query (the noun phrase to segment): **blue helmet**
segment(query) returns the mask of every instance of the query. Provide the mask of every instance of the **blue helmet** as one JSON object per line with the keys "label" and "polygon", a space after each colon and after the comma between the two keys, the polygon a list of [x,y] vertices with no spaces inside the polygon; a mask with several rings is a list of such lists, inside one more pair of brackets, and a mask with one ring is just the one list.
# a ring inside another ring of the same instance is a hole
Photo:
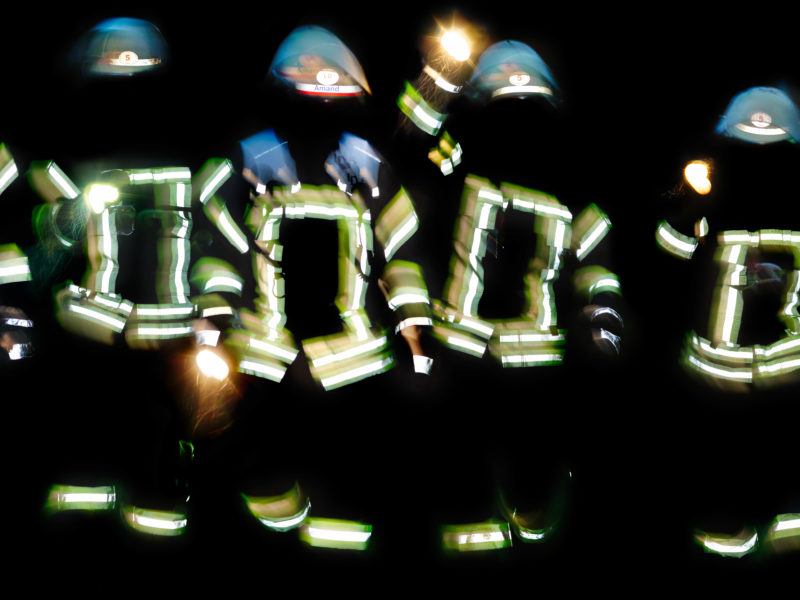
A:
{"label": "blue helmet", "polygon": [[91,75],[128,76],[155,69],[161,66],[166,58],[167,47],[160,30],[148,21],[131,18],[114,18],[103,21],[90,30],[88,41],[83,58],[84,66]]}
{"label": "blue helmet", "polygon": [[295,29],[282,43],[278,49],[270,67],[270,73],[302,94],[329,98],[355,96],[361,96],[364,92],[372,94],[360,63],[349,49],[334,34],[323,28],[316,26],[306,26]]}
{"label": "blue helmet", "polygon": [[485,100],[506,97],[543,96],[553,100],[557,87],[548,67],[541,57],[529,46],[519,41],[505,40],[493,45],[483,52],[469,82],[473,95]]}
{"label": "blue helmet", "polygon": [[728,106],[717,127],[718,133],[741,139],[748,142],[763,144],[785,140],[796,141],[800,140],[800,112],[788,95],[778,89],[770,87],[754,87],[736,95]]}

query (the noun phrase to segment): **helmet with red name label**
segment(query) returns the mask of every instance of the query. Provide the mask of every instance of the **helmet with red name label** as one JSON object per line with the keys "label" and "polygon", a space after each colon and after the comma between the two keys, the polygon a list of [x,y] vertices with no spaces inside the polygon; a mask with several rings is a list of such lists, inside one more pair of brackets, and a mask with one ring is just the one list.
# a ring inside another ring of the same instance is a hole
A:
{"label": "helmet with red name label", "polygon": [[282,43],[278,49],[270,67],[270,73],[301,94],[331,98],[360,96],[371,91],[359,61],[341,40],[329,31],[317,26],[306,26],[295,29]]}

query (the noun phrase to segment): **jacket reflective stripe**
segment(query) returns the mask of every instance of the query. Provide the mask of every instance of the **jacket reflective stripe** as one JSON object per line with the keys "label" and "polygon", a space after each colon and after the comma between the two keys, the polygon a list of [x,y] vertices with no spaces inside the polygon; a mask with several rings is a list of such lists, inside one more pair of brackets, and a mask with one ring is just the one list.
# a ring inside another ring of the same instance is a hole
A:
{"label": "jacket reflective stripe", "polygon": [[408,82],[406,82],[404,93],[398,97],[397,104],[401,111],[421,130],[431,135],[436,135],[444,122],[445,115],[435,110],[426,102],[418,91]]}
{"label": "jacket reflective stripe", "polygon": [[18,169],[10,152],[4,144],[0,143],[0,195],[18,176]]}
{"label": "jacket reflective stripe", "polygon": [[30,270],[27,257],[16,244],[0,245],[0,285],[31,280],[32,276]]}
{"label": "jacket reflective stripe", "polygon": [[663,219],[658,225],[656,231],[656,241],[659,247],[670,254],[679,258],[686,259],[690,259],[693,255],[697,247],[697,239],[692,237],[681,234]]}

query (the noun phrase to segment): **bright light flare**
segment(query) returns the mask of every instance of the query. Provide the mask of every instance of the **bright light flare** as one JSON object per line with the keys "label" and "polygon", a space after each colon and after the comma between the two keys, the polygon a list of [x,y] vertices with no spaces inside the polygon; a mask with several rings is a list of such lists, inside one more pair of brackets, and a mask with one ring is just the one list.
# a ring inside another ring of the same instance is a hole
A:
{"label": "bright light flare", "polygon": [[460,62],[467,60],[470,56],[471,51],[469,42],[465,35],[457,30],[453,29],[444,33],[441,38],[441,43],[444,49],[456,60]]}
{"label": "bright light flare", "polygon": [[692,187],[696,192],[702,195],[708,194],[711,189],[711,183],[709,179],[709,165],[704,161],[693,161],[687,164],[684,170],[684,178]]}
{"label": "bright light flare", "polygon": [[226,379],[229,373],[229,368],[227,364],[222,358],[212,351],[208,349],[202,349],[196,356],[196,363],[201,372],[208,377],[222,381]]}
{"label": "bright light flare", "polygon": [[119,199],[119,190],[114,186],[106,184],[93,184],[88,187],[85,196],[87,201],[92,210],[96,214],[101,214],[107,204],[112,204]]}

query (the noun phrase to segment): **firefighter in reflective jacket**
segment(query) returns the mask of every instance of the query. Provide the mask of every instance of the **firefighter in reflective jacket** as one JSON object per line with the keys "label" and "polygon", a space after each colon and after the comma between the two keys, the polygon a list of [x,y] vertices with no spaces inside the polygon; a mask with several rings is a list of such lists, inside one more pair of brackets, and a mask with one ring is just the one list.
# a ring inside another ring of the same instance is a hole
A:
{"label": "firefighter in reflective jacket", "polygon": [[[163,101],[168,84],[161,75],[167,47],[158,29],[144,20],[121,18],[101,22],[77,45],[81,75],[74,105],[87,111],[82,116],[71,116],[54,140],[67,142],[61,159],[33,164],[29,177],[32,185],[45,202],[36,210],[35,223],[42,245],[58,245],[67,261],[55,287],[55,311],[65,333],[48,341],[59,360],[51,366],[56,379],[81,377],[70,393],[54,392],[52,425],[54,444],[61,449],[51,475],[55,484],[47,501],[54,510],[120,508],[126,522],[134,529],[158,535],[180,535],[186,524],[186,480],[174,469],[191,456],[191,444],[177,441],[182,435],[174,414],[173,395],[186,372],[176,368],[180,357],[192,347],[198,310],[190,294],[188,275],[192,221],[191,171],[187,165],[152,157],[153,147],[163,153],[170,139],[181,139],[178,135],[167,136],[171,111],[166,101],[144,118],[134,109],[158,94]],[[121,110],[97,111],[98,101]],[[71,124],[83,129],[69,132]]]}
{"label": "firefighter in reflective jacket", "polygon": [[[798,277],[796,216],[782,199],[795,193],[796,142],[800,139],[800,113],[787,94],[773,87],[756,87],[740,93],[729,104],[712,139],[682,166],[680,181],[665,194],[663,212],[655,234],[657,246],[674,261],[664,261],[662,272],[684,294],[683,281],[699,302],[674,303],[660,318],[665,330],[684,330],[692,323],[680,349],[682,372],[659,374],[681,385],[671,388],[669,402],[677,408],[675,429],[690,428],[677,438],[686,440],[705,432],[683,462],[672,487],[683,495],[675,498],[675,505],[690,507],[684,516],[695,528],[693,539],[709,553],[741,557],[753,552],[764,542],[776,550],[797,546],[800,527],[797,514],[800,484],[791,458],[792,415],[797,415],[796,402],[787,401],[796,393],[800,372],[799,349]],[[763,419],[769,425],[764,444],[757,442],[760,430],[751,441],[747,428]],[[773,522],[768,525],[775,512],[784,510]]]}
{"label": "firefighter in reflective jacket", "polygon": [[[433,359],[443,370],[431,374],[447,382],[456,405],[445,402],[430,416],[426,448],[419,460],[436,461],[429,485],[440,493],[439,519],[459,523],[445,527],[440,540],[446,548],[458,551],[503,548],[517,541],[538,543],[548,539],[562,516],[574,458],[567,449],[586,446],[577,423],[563,427],[579,395],[577,385],[565,387],[565,372],[583,366],[583,359],[618,355],[622,320],[616,309],[620,291],[618,277],[605,268],[611,221],[595,203],[575,214],[560,199],[578,196],[563,153],[570,138],[565,120],[554,110],[559,92],[547,65],[533,49],[520,41],[503,41],[490,46],[482,54],[464,91],[473,101],[461,112],[455,111],[446,125],[463,150],[461,165],[453,165],[452,154],[438,156],[442,175],[460,171],[462,176],[441,178],[434,191],[420,192],[421,231],[430,258],[439,250],[446,254],[423,264],[434,301],[434,335],[443,355]],[[462,202],[448,206],[440,199],[460,194]],[[444,231],[454,231],[450,247],[441,244]],[[467,439],[446,435],[449,431],[472,432]],[[489,402],[501,394],[503,409]],[[495,425],[486,416],[497,410]],[[510,417],[516,424],[508,428],[504,417]]]}
{"label": "firefighter in reflective jacket", "polygon": [[[257,434],[262,467],[252,483],[244,483],[248,507],[268,529],[283,531],[302,526],[303,538],[312,545],[367,547],[369,525],[352,521],[344,523],[309,517],[309,496],[316,500],[311,513],[327,517],[348,514],[364,519],[358,505],[368,503],[370,482],[378,481],[364,465],[378,458],[361,450],[378,428],[373,419],[386,418],[373,399],[391,393],[382,374],[395,367],[394,334],[431,324],[429,300],[422,275],[410,251],[418,224],[414,205],[377,148],[361,135],[370,129],[363,97],[371,92],[361,66],[351,51],[331,32],[315,25],[295,29],[280,45],[270,66],[269,81],[278,88],[274,126],[240,140],[233,160],[210,161],[196,179],[195,193],[220,223],[226,246],[252,262],[236,324],[225,337],[236,358],[236,369],[253,377],[250,395],[271,415],[284,413],[283,426],[270,429],[268,450],[261,430]],[[410,337],[414,368],[425,373],[431,362]],[[342,502],[342,489],[363,490]],[[295,486],[292,477],[299,469],[304,484]],[[308,365],[308,372],[298,359],[301,348]],[[302,431],[289,424],[304,422]]]}

